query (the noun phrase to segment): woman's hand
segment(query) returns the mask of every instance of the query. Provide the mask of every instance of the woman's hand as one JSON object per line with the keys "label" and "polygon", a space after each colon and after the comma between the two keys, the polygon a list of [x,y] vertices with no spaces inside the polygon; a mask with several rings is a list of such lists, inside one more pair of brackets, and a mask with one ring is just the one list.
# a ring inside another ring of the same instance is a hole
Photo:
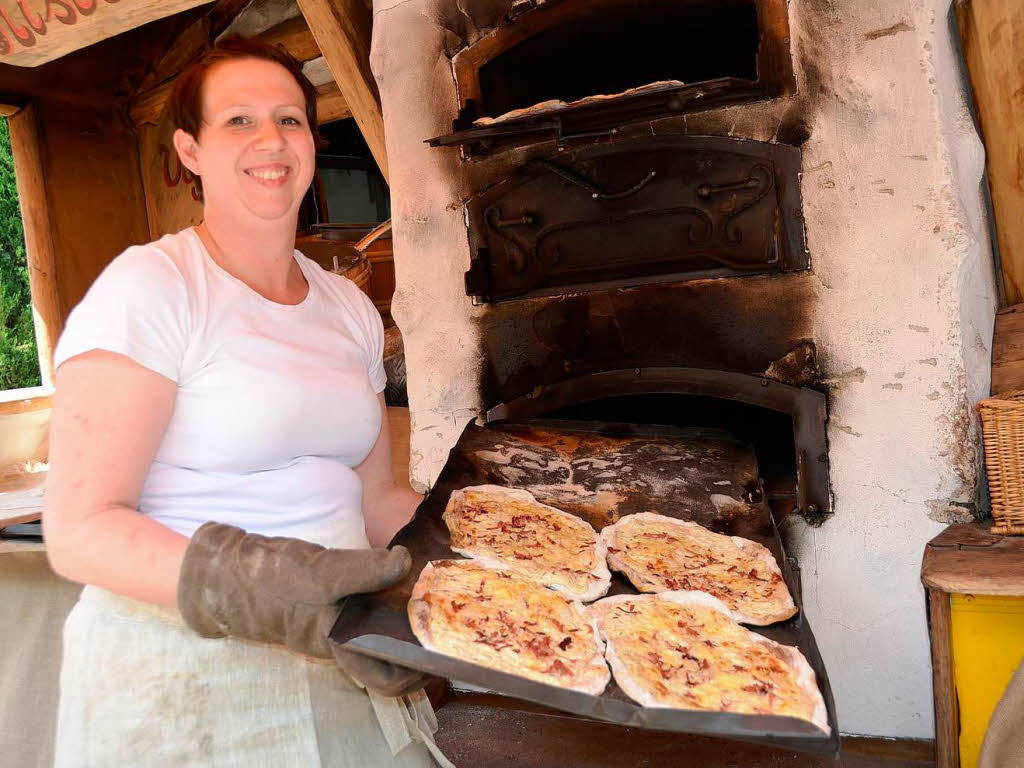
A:
{"label": "woman's hand", "polygon": [[427,678],[417,672],[379,662],[348,651],[337,653],[326,637],[342,610],[338,602],[350,595],[381,590],[402,581],[410,571],[410,554],[401,546],[390,549],[331,549],[298,539],[250,534],[234,526],[211,522],[200,527],[193,536],[184,557],[178,589],[178,608],[187,625],[203,637],[230,636],[283,645],[308,656],[336,659],[340,666],[360,683],[386,695],[399,695],[421,688]]}

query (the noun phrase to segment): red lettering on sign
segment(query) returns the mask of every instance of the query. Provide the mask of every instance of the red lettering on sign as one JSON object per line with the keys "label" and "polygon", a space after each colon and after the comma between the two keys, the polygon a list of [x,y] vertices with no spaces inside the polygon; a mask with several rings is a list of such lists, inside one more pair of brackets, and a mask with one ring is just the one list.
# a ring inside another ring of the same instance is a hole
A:
{"label": "red lettering on sign", "polygon": [[42,17],[32,9],[27,6],[27,0],[17,0],[17,4],[21,11],[23,16],[27,22],[38,34],[43,35],[46,33],[46,24]]}
{"label": "red lettering on sign", "polygon": [[32,47],[35,43],[35,37],[28,28],[16,23],[10,16],[2,5],[0,5],[0,16],[6,23],[18,42],[27,47]]}
{"label": "red lettering on sign", "polygon": [[[0,18],[13,35],[15,41],[25,48],[34,47],[37,42],[36,35],[43,36],[47,34],[47,23],[55,19],[65,25],[72,25],[80,21],[80,16],[89,16],[97,9],[99,0],[46,0],[45,15],[41,15],[29,5],[30,0],[15,0],[22,16],[29,26],[25,26],[13,19],[4,6],[0,3]],[[0,27],[0,56],[10,54],[14,47],[11,39]],[[103,0],[108,4],[117,4],[121,0]]]}
{"label": "red lettering on sign", "polygon": [[46,9],[46,20],[51,22],[54,18],[66,25],[73,25],[78,19],[74,6],[70,5],[68,0],[47,0]]}

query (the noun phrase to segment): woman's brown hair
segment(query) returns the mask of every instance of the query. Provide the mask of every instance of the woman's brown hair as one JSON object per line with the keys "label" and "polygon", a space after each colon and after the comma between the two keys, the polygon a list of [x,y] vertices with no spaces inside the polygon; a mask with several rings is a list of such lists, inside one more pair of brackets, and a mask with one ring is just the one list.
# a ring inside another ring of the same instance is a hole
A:
{"label": "woman's brown hair", "polygon": [[231,35],[222,39],[179,75],[172,90],[167,107],[173,126],[182,129],[198,140],[202,119],[202,88],[209,71],[220,62],[244,59],[260,59],[274,62],[285,68],[294,78],[303,92],[307,120],[313,137],[317,136],[316,92],[314,87],[302,72],[301,65],[282,48],[251,38],[246,38],[239,35]]}

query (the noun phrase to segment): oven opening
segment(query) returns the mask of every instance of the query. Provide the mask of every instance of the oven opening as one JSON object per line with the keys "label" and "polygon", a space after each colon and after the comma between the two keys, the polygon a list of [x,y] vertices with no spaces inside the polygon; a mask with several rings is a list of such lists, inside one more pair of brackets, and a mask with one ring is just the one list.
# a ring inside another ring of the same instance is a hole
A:
{"label": "oven opening", "polygon": [[718,429],[750,446],[754,451],[767,500],[778,522],[794,511],[797,504],[797,481],[796,450],[792,417],[788,414],[737,401],[697,395],[663,394],[658,393],[615,397],[571,405],[546,414],[546,418],[617,423],[663,425],[686,428]]}
{"label": "oven opening", "polygon": [[543,30],[485,63],[479,70],[482,114],[491,117],[553,99],[569,102],[593,95],[611,95],[654,82],[675,80],[687,84],[728,77],[752,81],[758,80],[759,17],[754,0],[724,0],[684,2],[677,0],[644,0],[626,3],[598,3],[563,19],[562,23]]}

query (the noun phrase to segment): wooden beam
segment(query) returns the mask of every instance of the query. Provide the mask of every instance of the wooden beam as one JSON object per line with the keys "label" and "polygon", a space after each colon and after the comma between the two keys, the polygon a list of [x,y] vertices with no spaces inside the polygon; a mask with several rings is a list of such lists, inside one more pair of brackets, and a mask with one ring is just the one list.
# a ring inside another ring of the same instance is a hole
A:
{"label": "wooden beam", "polygon": [[369,11],[361,0],[297,0],[298,6],[327,62],[337,84],[384,177],[389,179],[380,98],[370,69],[369,58],[372,19]]}
{"label": "wooden beam", "polygon": [[247,4],[253,0],[217,0],[204,15],[175,37],[156,62],[150,71],[135,90],[135,98],[174,77],[209,47],[214,39],[224,31]]}
{"label": "wooden beam", "polygon": [[341,92],[336,83],[333,82],[317,87],[317,124],[324,125],[342,119],[351,117],[352,114]]}
{"label": "wooden beam", "polygon": [[53,353],[62,324],[63,313],[57,288],[54,247],[44,180],[40,135],[36,107],[30,104],[8,119],[16,181],[25,239],[35,331],[42,383],[47,386],[53,383]]}
{"label": "wooden beam", "polygon": [[209,13],[212,38],[214,39],[230,26],[230,25],[243,9],[250,4],[253,0],[218,0]]}
{"label": "wooden beam", "polygon": [[[177,74],[209,47],[211,41],[219,32],[211,21],[212,17],[203,17],[183,33],[143,82],[132,101],[129,109],[132,121],[136,126],[158,123]],[[301,63],[318,58],[321,54],[305,20],[299,16],[281,23],[258,35],[258,39],[282,47]],[[344,105],[343,97],[333,95],[329,114],[351,116],[346,107],[339,111],[339,105]],[[221,7],[221,2],[215,8]]]}
{"label": "wooden beam", "polygon": [[155,64],[138,86],[135,93],[141,94],[149,91],[180,73],[185,67],[210,46],[211,35],[210,20],[208,16],[203,16],[178,35],[168,49]]}
{"label": "wooden beam", "polygon": [[258,39],[271,44],[280,46],[301,63],[315,59],[321,56],[321,52],[305,19],[300,15],[279,24],[258,35]]}
{"label": "wooden beam", "polygon": [[[159,123],[175,81],[168,81],[146,93],[140,95],[130,108],[130,116],[134,125],[139,126],[146,124],[155,125]],[[317,111],[318,121],[321,125],[353,116],[343,95],[336,83],[332,82],[317,87]]]}
{"label": "wooden beam", "polygon": [[955,4],[963,48],[986,151],[986,159],[1004,287],[1004,304],[1016,304],[1024,301],[1024,218],[1019,214],[1024,207],[1024,187],[1020,186],[1018,153],[1024,142],[1024,54],[1019,42],[1024,38],[1024,7],[1019,0],[962,0]]}
{"label": "wooden beam", "polygon": [[130,106],[130,116],[134,125],[139,126],[145,124],[158,124],[163,114],[164,108],[172,90],[174,81],[170,80],[148,91],[137,96]]}

